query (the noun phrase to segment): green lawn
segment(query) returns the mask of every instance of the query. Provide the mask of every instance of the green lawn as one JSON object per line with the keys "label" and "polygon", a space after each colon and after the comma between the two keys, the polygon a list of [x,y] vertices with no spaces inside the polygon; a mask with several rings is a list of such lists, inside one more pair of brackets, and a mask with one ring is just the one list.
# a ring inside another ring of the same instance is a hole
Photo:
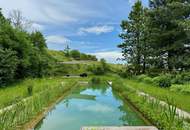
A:
{"label": "green lawn", "polygon": [[190,112],[190,95],[174,92],[173,92],[168,89],[164,88],[160,88],[155,86],[151,84],[141,83],[139,81],[126,79],[127,80],[124,80],[125,85],[127,85],[132,87],[149,94],[161,100],[166,101],[168,100],[168,98],[173,100],[178,108],[180,108],[188,112]]}

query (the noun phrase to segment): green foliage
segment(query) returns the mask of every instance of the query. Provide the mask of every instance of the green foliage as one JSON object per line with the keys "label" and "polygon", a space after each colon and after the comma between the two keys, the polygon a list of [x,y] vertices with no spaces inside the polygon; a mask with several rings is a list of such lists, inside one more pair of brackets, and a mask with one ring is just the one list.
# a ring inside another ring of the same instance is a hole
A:
{"label": "green foliage", "polygon": [[31,40],[35,47],[39,49],[40,51],[44,51],[45,47],[46,49],[47,47],[44,36],[43,35],[41,32],[37,31],[38,32],[33,32],[30,36]]}
{"label": "green foliage", "polygon": [[135,73],[141,74],[146,72],[151,73],[152,76],[155,76],[161,72],[172,72],[185,70],[189,70],[190,66],[190,60],[189,55],[190,57],[189,45],[190,41],[189,28],[190,22],[189,18],[190,12],[190,1],[182,0],[150,0],[150,8],[143,8],[143,7],[140,1],[137,1],[132,8],[128,20],[123,20],[121,24],[122,32],[120,36],[124,42],[117,46],[122,49],[122,51],[124,58],[127,62],[135,67]]}
{"label": "green foliage", "polygon": [[[145,117],[151,121],[151,123],[152,123],[160,129],[169,130],[175,129],[178,130],[187,130],[187,129],[189,126],[189,124],[185,123],[183,118],[179,117],[176,110],[176,106],[172,106],[171,105],[171,104],[165,105],[161,105],[160,101],[156,99],[155,100],[151,99],[147,96],[140,96],[134,88],[121,84],[117,82],[118,83],[113,83],[113,89],[119,93],[120,93],[122,97],[128,97],[126,98],[132,102],[140,112],[142,112]],[[170,102],[169,100],[168,102]],[[173,105],[174,103],[172,104]]]}
{"label": "green foliage", "polygon": [[142,75],[137,76],[137,80],[141,82],[144,82],[150,84],[148,83],[153,83],[153,79],[150,77],[146,75],[142,74]]}
{"label": "green foliage", "polygon": [[165,88],[170,87],[172,82],[171,81],[172,77],[171,79],[171,75],[168,74],[162,75],[152,78],[148,76],[143,74],[144,75],[140,75],[136,77],[137,80],[141,82],[144,82],[150,84],[154,84],[160,87],[161,87]]}
{"label": "green foliage", "polygon": [[152,78],[150,77],[145,77],[144,80],[145,83],[152,83]]}
{"label": "green foliage", "polygon": [[101,79],[98,77],[94,77],[91,79],[91,83],[94,84],[100,84],[101,83]]}
{"label": "green foliage", "polygon": [[190,94],[190,84],[185,84],[183,85],[172,85],[170,89],[172,91],[176,92],[180,92],[184,94]]}
{"label": "green foliage", "polygon": [[118,75],[119,73],[119,76],[123,77],[121,78],[125,78],[129,77],[129,75],[127,71],[125,70],[121,70],[123,69],[119,70]]}
{"label": "green foliage", "polygon": [[6,49],[4,50],[0,48],[0,88],[1,86],[1,85],[5,85],[5,84],[14,80],[17,67],[18,63],[18,59],[16,55],[16,52],[9,49]]}
{"label": "green foliage", "polygon": [[96,75],[101,75],[105,74],[105,71],[103,67],[98,65],[99,66],[95,66],[92,68],[92,72]]}
{"label": "green foliage", "polygon": [[109,65],[107,64],[105,59],[100,59],[100,63],[105,72],[109,71],[110,69]]}
{"label": "green foliage", "polygon": [[137,77],[138,82],[139,81],[142,81],[147,77],[149,76],[143,74],[138,76]]}
{"label": "green foliage", "polygon": [[[130,12],[128,20],[124,20],[121,24],[122,32],[120,35],[120,37],[125,41],[119,45],[117,46],[122,49],[122,51],[125,61],[126,59],[128,63],[132,64],[135,68],[136,73],[140,73],[141,69],[141,56],[142,54],[144,58],[142,59],[144,64],[145,61],[145,58],[146,56],[141,53],[141,52],[146,50],[146,46],[144,44],[143,46],[144,41],[142,38],[143,31],[144,31],[142,27],[143,27],[144,22],[145,22],[143,17],[144,11],[144,9],[141,2],[139,1],[138,0],[132,8],[132,11]],[[143,71],[145,71],[144,69]]]}
{"label": "green foliage", "polygon": [[31,83],[29,86],[28,84],[27,91],[29,96],[32,96],[33,92],[33,85]]}
{"label": "green foliage", "polygon": [[77,60],[81,59],[80,58],[80,52],[77,50],[71,50],[70,52],[70,56]]}
{"label": "green foliage", "polygon": [[69,56],[75,59],[76,60],[88,60],[97,61],[97,58],[96,57],[92,55],[88,55],[84,53],[82,53],[77,50],[72,50],[69,52]]}
{"label": "green foliage", "polygon": [[[17,28],[13,27],[9,20],[7,20],[2,14],[0,10],[0,57],[0,67],[1,65],[0,72],[0,86],[1,86],[8,83],[13,80],[24,79],[22,78],[29,77],[41,77],[49,75],[54,74],[53,67],[55,67],[56,61],[59,57],[54,58],[49,52],[46,44],[45,39],[42,33],[38,31],[30,33],[27,32],[22,29]],[[74,51],[70,53],[72,53],[73,57],[77,59],[79,57],[80,59],[80,52],[76,51]],[[92,56],[88,56],[88,58],[92,58]]]}
{"label": "green foliage", "polygon": [[5,130],[16,129],[16,127],[25,123],[32,118],[37,115],[44,110],[44,108],[48,107],[50,103],[55,102],[59,96],[61,96],[66,92],[70,90],[74,87],[76,86],[76,82],[74,82],[69,85],[68,83],[66,86],[62,84],[60,84],[57,86],[47,88],[40,93],[36,94],[25,100],[22,100],[18,102],[10,108],[8,109],[6,109],[0,113],[0,129]]}
{"label": "green foliage", "polygon": [[166,88],[171,86],[171,79],[170,75],[160,75],[160,76],[153,78],[153,82],[158,86],[161,87]]}
{"label": "green foliage", "polygon": [[89,71],[96,75],[102,75],[108,72],[109,70],[110,72],[110,67],[106,62],[104,59],[101,59],[99,64],[93,64],[93,65],[88,67],[88,71]]}

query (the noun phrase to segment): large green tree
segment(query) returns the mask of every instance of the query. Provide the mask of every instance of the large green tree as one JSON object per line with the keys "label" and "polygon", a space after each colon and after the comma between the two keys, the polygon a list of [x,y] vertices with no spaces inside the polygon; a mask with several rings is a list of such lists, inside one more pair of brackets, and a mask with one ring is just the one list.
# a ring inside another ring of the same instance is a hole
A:
{"label": "large green tree", "polygon": [[[143,31],[144,31],[142,27],[144,26],[144,9],[142,5],[141,1],[137,1],[133,7],[128,19],[129,20],[126,20],[122,21],[121,28],[122,28],[122,32],[120,35],[120,37],[125,41],[121,44],[117,46],[122,49],[123,57],[124,55],[124,60],[127,60],[128,64],[135,66],[135,69],[136,73],[140,73],[141,71],[142,58],[144,62],[145,61],[145,57],[142,54],[143,51],[145,51],[144,48],[145,47],[143,44],[145,39],[143,39]],[[145,68],[145,65],[144,66]]]}
{"label": "large green tree", "polygon": [[[48,70],[50,66],[50,62],[51,58],[48,54],[47,51],[47,47],[45,42],[45,38],[43,37],[42,33],[38,32],[29,33],[22,29],[13,26],[10,20],[5,18],[1,12],[0,10],[0,56],[1,54],[0,63],[1,68],[0,71],[0,85],[2,85],[2,80],[3,80],[5,84],[9,82],[14,78],[18,79],[28,77],[26,76],[40,77],[48,74]],[[6,80],[6,79],[10,79],[10,80]]]}
{"label": "large green tree", "polygon": [[155,53],[152,57],[154,60],[154,62],[162,68],[166,68],[170,71],[175,70],[188,68],[190,64],[189,59],[188,61],[190,55],[189,50],[190,37],[189,36],[189,26],[190,20],[189,22],[190,10],[190,2],[187,0],[151,0],[150,3],[149,17],[151,22],[150,26],[148,27],[152,29],[151,37],[150,35],[150,37],[152,41],[152,45],[151,45]]}
{"label": "large green tree", "polygon": [[16,70],[18,62],[18,59],[16,55],[16,52],[9,49],[5,49],[5,51],[1,46],[0,48],[0,86],[6,84],[8,82],[13,81],[14,77],[15,79]]}

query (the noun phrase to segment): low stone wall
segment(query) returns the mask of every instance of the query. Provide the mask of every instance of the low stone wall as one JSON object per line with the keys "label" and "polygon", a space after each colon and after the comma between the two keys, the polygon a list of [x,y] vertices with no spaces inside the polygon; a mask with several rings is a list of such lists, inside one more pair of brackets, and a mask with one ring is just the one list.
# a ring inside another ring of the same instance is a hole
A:
{"label": "low stone wall", "polygon": [[82,127],[81,130],[158,130],[156,127],[152,126],[127,126],[123,127]]}

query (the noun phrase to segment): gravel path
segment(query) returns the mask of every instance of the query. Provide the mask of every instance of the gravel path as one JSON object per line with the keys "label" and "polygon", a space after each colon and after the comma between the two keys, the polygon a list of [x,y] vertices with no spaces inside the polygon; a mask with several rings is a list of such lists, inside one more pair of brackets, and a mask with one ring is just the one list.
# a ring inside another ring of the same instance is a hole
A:
{"label": "gravel path", "polygon": [[[187,112],[178,108],[176,108],[176,111],[179,116],[183,118],[187,118],[190,119],[190,113]],[[138,91],[138,95],[142,96],[146,96],[147,97],[151,100],[155,101],[157,100],[159,100],[154,97],[150,96],[150,95],[143,92]],[[160,104],[164,106],[168,105],[166,102],[162,101],[160,101]]]}

